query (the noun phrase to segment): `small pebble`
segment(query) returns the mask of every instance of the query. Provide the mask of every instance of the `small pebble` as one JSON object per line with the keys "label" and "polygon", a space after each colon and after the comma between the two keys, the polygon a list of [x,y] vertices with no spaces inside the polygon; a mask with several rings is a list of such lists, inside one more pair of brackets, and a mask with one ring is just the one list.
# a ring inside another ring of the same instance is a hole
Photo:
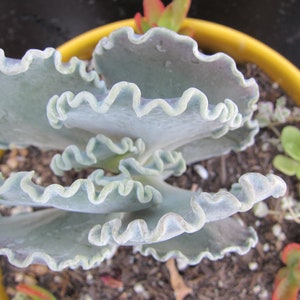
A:
{"label": "small pebble", "polygon": [[136,293],[141,295],[143,298],[144,299],[149,299],[149,293],[145,290],[144,286],[140,283],[136,283],[133,288]]}
{"label": "small pebble", "polygon": [[255,222],[255,226],[258,227],[260,227],[261,223],[259,220],[256,220]]}
{"label": "small pebble", "polygon": [[94,279],[93,275],[91,273],[87,273],[86,278],[88,284],[94,283],[93,282],[93,278]]}
{"label": "small pebble", "polygon": [[263,246],[263,250],[264,252],[268,252],[270,249],[270,245],[267,243],[266,242]]}
{"label": "small pebble", "polygon": [[178,270],[182,271],[189,267],[189,265],[186,260],[178,258],[177,260],[176,258],[176,262]]}
{"label": "small pebble", "polygon": [[254,271],[258,269],[258,263],[256,262],[250,262],[248,265],[249,269],[252,271]]}
{"label": "small pebble", "polygon": [[256,296],[257,295],[261,292],[261,286],[257,285],[253,287],[253,292]]}
{"label": "small pebble", "polygon": [[259,299],[264,300],[265,299],[269,299],[269,295],[268,291],[264,289],[259,295]]}
{"label": "small pebble", "polygon": [[208,179],[209,175],[208,171],[203,166],[199,164],[195,164],[197,165],[194,165],[194,170],[201,178],[205,180]]}
{"label": "small pebble", "polygon": [[272,228],[272,230],[273,234],[277,237],[279,237],[279,236],[282,232],[281,226],[279,224],[275,224]]}
{"label": "small pebble", "polygon": [[63,282],[62,281],[62,278],[60,276],[56,275],[55,277],[54,275],[54,282],[59,283]]}

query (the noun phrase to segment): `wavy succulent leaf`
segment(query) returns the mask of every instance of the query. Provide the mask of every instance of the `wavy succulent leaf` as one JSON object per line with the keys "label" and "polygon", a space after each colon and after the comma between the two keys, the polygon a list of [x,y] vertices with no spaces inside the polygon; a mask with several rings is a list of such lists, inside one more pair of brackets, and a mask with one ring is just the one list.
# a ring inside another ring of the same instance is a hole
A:
{"label": "wavy succulent leaf", "polygon": [[105,176],[103,170],[97,170],[90,175],[87,179],[78,179],[69,187],[64,187],[58,184],[54,184],[44,187],[35,184],[32,180],[35,172],[19,172],[12,175],[6,180],[0,180],[0,203],[7,205],[28,205],[40,207],[54,207],[60,209],[77,212],[104,214],[114,212],[127,212],[145,209],[157,204],[161,201],[161,194],[157,189],[148,184],[147,177],[162,177],[165,172],[176,175],[181,175],[185,170],[185,163],[180,153],[163,151],[160,151],[153,154],[153,158],[149,164],[142,166],[139,162],[132,158],[121,160],[119,166],[120,174],[113,176]]}
{"label": "wavy succulent leaf", "polygon": [[223,220],[214,222],[207,223],[201,230],[194,233],[186,233],[164,242],[134,246],[135,251],[147,256],[150,255],[159,261],[166,261],[173,257],[181,259],[190,265],[198,264],[203,258],[208,258],[211,260],[216,260],[224,257],[226,253],[235,252],[241,255],[246,253],[257,244],[257,236],[255,232],[252,228],[245,228],[237,221],[231,218],[228,218]]}
{"label": "wavy succulent leaf", "polygon": [[90,167],[104,168],[111,171],[117,171],[118,169],[119,161],[129,156],[138,157],[145,151],[145,144],[140,138],[135,141],[125,137],[116,143],[109,138],[103,135],[97,135],[96,137],[92,137],[88,142],[85,151],[82,151],[77,145],[71,145],[66,148],[62,154],[56,154],[53,158],[50,165],[55,174],[59,175],[63,175],[64,171],[68,171],[72,169],[79,170],[83,168]]}
{"label": "wavy succulent leaf", "polygon": [[202,138],[186,144],[175,150],[181,152],[187,164],[193,163],[202,160],[226,154],[232,151],[241,151],[254,144],[255,140],[255,137],[259,130],[258,123],[254,121],[247,121],[243,126],[235,130],[229,132],[223,136],[218,138],[210,137]]}
{"label": "wavy succulent leaf", "polygon": [[234,184],[229,192],[222,190],[215,194],[205,193],[206,192],[197,193],[181,189],[171,186],[156,178],[149,178],[147,182],[161,193],[162,197],[161,203],[146,210],[124,214],[120,220],[113,220],[104,225],[98,225],[93,228],[90,233],[90,242],[96,245],[103,245],[116,243],[120,245],[130,245],[154,243],[170,239],[183,233],[190,233],[195,232],[203,228],[207,223],[225,219],[238,212],[243,212],[252,208],[254,204],[271,196],[278,197],[282,196],[285,192],[285,183],[281,179],[274,175],[265,176],[255,173],[247,173],[240,177],[239,183]]}
{"label": "wavy succulent leaf", "polygon": [[228,98],[235,103],[243,117],[252,115],[255,103],[258,99],[258,87],[254,79],[244,79],[243,75],[237,69],[234,60],[224,53],[219,53],[212,55],[206,55],[199,52],[197,42],[190,37],[179,35],[174,32],[164,28],[153,28],[141,36],[135,35],[133,29],[125,27],[112,33],[108,38],[103,38],[98,44],[94,53],[95,68],[104,78],[107,86],[110,90],[116,83],[124,81],[135,83],[139,88],[143,99],[168,99],[174,103],[185,91],[193,87],[206,95],[210,105],[216,105]]}
{"label": "wavy succulent leaf", "polygon": [[35,184],[32,180],[34,172],[18,172],[7,179],[0,188],[0,203],[8,206],[19,205],[27,205],[35,207],[53,207],[64,210],[76,212],[104,214],[121,211],[131,211],[145,209],[160,201],[161,197],[158,191],[150,186],[141,184],[140,182],[120,177],[115,178],[105,178],[102,171],[96,171],[96,174],[91,174],[101,179],[103,186],[96,185],[94,181],[88,178],[75,180],[70,187],[66,187],[56,184],[51,184],[45,188]]}
{"label": "wavy succulent leaf", "polygon": [[34,50],[29,50],[21,60],[16,60],[5,57],[2,49],[0,49],[0,88],[1,92],[0,111],[0,124],[1,128],[0,137],[0,143],[1,147],[7,147],[11,144],[21,146],[34,145],[45,149],[63,149],[69,144],[81,141],[87,141],[89,135],[85,132],[79,130],[65,129],[58,131],[50,127],[46,113],[46,107],[49,100],[54,94],[60,94],[65,91],[72,91],[75,93],[86,90],[96,94],[101,94],[106,90],[104,83],[99,81],[97,73],[93,71],[88,73],[85,70],[87,64],[74,57],[68,64],[61,63],[61,56],[59,52],[52,48],[48,48],[44,51]]}
{"label": "wavy succulent leaf", "polygon": [[97,266],[104,260],[112,257],[117,249],[115,246],[111,245],[100,247],[93,246],[88,241],[88,232],[95,223],[103,223],[116,215],[113,214],[107,215],[76,213],[66,212],[53,209],[49,209],[27,214],[18,215],[11,217],[0,217],[0,227],[6,229],[1,231],[0,240],[0,255],[6,255],[11,263],[19,267],[26,267],[31,264],[36,263],[42,263],[46,264],[53,270],[61,270],[68,267],[75,268],[82,266],[85,270]]}
{"label": "wavy succulent leaf", "polygon": [[236,106],[232,101],[227,99],[222,103],[215,105],[210,105],[205,95],[198,90],[191,88],[184,92],[181,98],[174,100],[153,99],[149,101],[140,97],[140,90],[135,84],[123,82],[115,84],[104,99],[97,99],[92,93],[82,92],[76,95],[69,92],[63,93],[60,97],[56,96],[50,99],[47,109],[49,121],[52,126],[58,129],[64,126],[71,128],[78,128],[96,134],[100,132],[115,139],[125,136],[134,139],[142,136],[146,146],[146,150],[144,154],[145,159],[154,151],[158,149],[174,150],[191,142],[208,138],[215,139],[225,135],[229,131],[241,127],[243,119]]}

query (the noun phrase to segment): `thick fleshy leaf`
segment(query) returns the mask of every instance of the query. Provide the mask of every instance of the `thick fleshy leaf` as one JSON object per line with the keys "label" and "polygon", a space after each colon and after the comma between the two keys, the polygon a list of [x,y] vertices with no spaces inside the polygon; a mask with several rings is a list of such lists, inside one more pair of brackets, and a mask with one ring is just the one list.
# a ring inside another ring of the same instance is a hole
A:
{"label": "thick fleshy leaf", "polygon": [[150,26],[157,25],[158,20],[164,10],[165,7],[163,3],[159,0],[143,0],[143,5],[144,15]]}
{"label": "thick fleshy leaf", "polygon": [[292,266],[299,265],[300,259],[300,244],[296,243],[291,243],[287,245],[286,245],[282,252],[281,257],[283,263],[290,267]]}
{"label": "thick fleshy leaf", "polygon": [[273,161],[273,163],[274,167],[283,173],[289,176],[291,176],[296,175],[297,171],[300,167],[300,162],[297,161],[291,158],[284,155],[276,155]]}
{"label": "thick fleshy leaf", "polygon": [[185,170],[185,163],[180,153],[160,151],[153,154],[151,162],[144,166],[132,158],[125,159],[121,161],[119,166],[120,174],[115,176],[105,176],[103,170],[97,170],[90,175],[88,179],[78,179],[69,187],[64,187],[57,184],[53,184],[46,187],[39,186],[32,181],[34,172],[21,172],[13,174],[5,181],[0,180],[0,203],[11,206],[16,205],[27,205],[41,207],[53,207],[74,212],[95,213],[104,214],[114,212],[130,212],[138,210],[143,210],[161,202],[161,195],[159,191],[147,183],[147,177],[156,177],[160,178],[166,171],[168,174],[181,175]]}
{"label": "thick fleshy leaf", "polygon": [[83,151],[75,145],[71,145],[66,148],[62,154],[56,154],[53,158],[51,164],[51,169],[58,175],[63,175],[64,172],[72,169],[79,170],[83,168],[90,167],[104,168],[111,171],[117,171],[120,160],[130,156],[133,157],[139,157],[145,150],[144,142],[140,139],[134,140],[125,137],[116,143],[109,138],[102,135],[97,135],[96,137],[92,137],[88,142],[85,151]]}
{"label": "thick fleshy leaf", "polygon": [[297,300],[298,296],[299,287],[297,285],[289,283],[289,278],[287,277],[285,277],[278,282],[277,286],[276,286],[272,296],[272,300]]}
{"label": "thick fleshy leaf", "polygon": [[300,162],[300,131],[297,127],[293,126],[287,126],[282,130],[281,137],[281,142],[285,152],[291,157],[296,160]]}
{"label": "thick fleshy leaf", "polygon": [[98,186],[92,179],[79,179],[73,182],[71,186],[66,187],[56,184],[52,184],[46,187],[46,188],[35,184],[32,180],[34,172],[21,172],[14,174],[5,181],[0,188],[0,203],[8,206],[21,205],[37,207],[53,207],[64,210],[76,212],[106,214],[106,213],[132,211],[144,209],[149,207],[160,201],[161,197],[158,191],[150,186],[144,185],[139,182],[121,177],[106,178],[101,171],[96,171],[96,174],[92,174],[100,181],[99,177],[101,177],[101,183],[104,186]]}
{"label": "thick fleshy leaf", "polygon": [[134,18],[136,23],[137,30],[138,31],[136,32],[141,34],[147,31],[151,28],[151,26],[147,21],[145,18],[144,19],[140,13],[137,13]]}
{"label": "thick fleshy leaf", "polygon": [[0,241],[0,254],[7,256],[9,261],[14,265],[20,267],[26,267],[31,264],[36,263],[46,264],[53,270],[58,271],[68,267],[75,268],[82,266],[85,270],[99,265],[105,259],[111,258],[114,254],[117,248],[112,245],[97,247],[90,244],[88,240],[88,232],[95,223],[103,223],[114,217],[114,214],[108,215],[99,215],[80,213],[73,213],[61,211],[53,209],[49,209],[27,214],[18,215],[11,217],[0,217],[0,227],[6,230],[1,230]]}
{"label": "thick fleshy leaf", "polygon": [[193,163],[202,160],[226,154],[233,150],[237,152],[244,150],[255,143],[255,137],[259,130],[258,122],[252,121],[251,122],[247,122],[241,127],[235,130],[229,132],[223,136],[218,138],[210,137],[202,138],[198,140],[188,143],[175,150],[181,152],[187,164]]}
{"label": "thick fleshy leaf", "polygon": [[176,258],[181,259],[190,265],[198,264],[203,258],[208,258],[211,260],[216,260],[222,258],[226,253],[235,252],[241,255],[247,253],[250,249],[256,245],[257,239],[255,231],[251,228],[246,228],[237,221],[231,218],[227,218],[227,219],[215,222],[207,223],[201,230],[194,233],[186,233],[167,241],[158,243],[141,245],[135,246],[134,250],[144,255],[152,255],[157,260],[162,261],[166,261],[171,258]]}
{"label": "thick fleshy leaf", "polygon": [[205,95],[198,90],[190,87],[179,99],[171,100],[156,99],[150,100],[141,98],[140,90],[135,84],[124,82],[115,84],[104,99],[97,99],[92,93],[82,92],[76,95],[69,92],[63,93],[60,97],[56,96],[50,99],[47,109],[48,118],[52,126],[58,129],[64,126],[70,128],[78,128],[96,134],[100,132],[105,136],[109,136],[113,139],[119,139],[124,136],[134,139],[141,137],[146,145],[146,150],[143,156],[146,157],[155,150],[160,149],[173,150],[193,141],[208,138],[216,138],[224,135],[230,130],[238,129],[242,124],[243,119],[236,105],[229,99],[216,105],[210,105]]}
{"label": "thick fleshy leaf", "polygon": [[1,48],[0,51],[0,124],[1,128],[0,137],[0,143],[1,147],[7,147],[11,144],[21,146],[35,145],[41,148],[62,149],[71,143],[82,141],[87,141],[90,136],[85,132],[78,130],[64,129],[60,131],[54,130],[49,124],[46,113],[46,108],[49,98],[56,94],[60,94],[65,91],[72,91],[75,93],[86,90],[99,95],[105,91],[104,83],[99,81],[97,72],[93,72],[87,73],[85,69],[87,64],[74,58],[67,64],[62,64],[60,53],[54,49],[49,48],[43,51],[35,50],[29,50],[21,60],[17,60],[6,58]]}
{"label": "thick fleshy leaf", "polygon": [[172,30],[176,32],[180,29],[181,25],[189,10],[191,4],[191,0],[174,0],[168,5],[167,5],[159,20],[158,25],[158,26],[163,27],[165,27]]}
{"label": "thick fleshy leaf", "polygon": [[142,98],[149,99],[161,98],[177,103],[176,99],[182,96],[185,91],[192,87],[206,95],[209,104],[214,106],[219,103],[223,103],[225,99],[230,99],[236,104],[243,117],[252,115],[255,103],[258,99],[258,87],[254,79],[245,80],[243,76],[237,69],[233,59],[223,53],[219,53],[212,55],[205,55],[199,52],[196,41],[186,36],[179,35],[174,32],[164,28],[152,28],[145,34],[141,36],[135,35],[133,29],[125,27],[112,33],[108,38],[103,38],[98,44],[94,53],[95,69],[103,76],[108,88],[111,89],[114,84],[124,81],[135,83],[140,89]]}

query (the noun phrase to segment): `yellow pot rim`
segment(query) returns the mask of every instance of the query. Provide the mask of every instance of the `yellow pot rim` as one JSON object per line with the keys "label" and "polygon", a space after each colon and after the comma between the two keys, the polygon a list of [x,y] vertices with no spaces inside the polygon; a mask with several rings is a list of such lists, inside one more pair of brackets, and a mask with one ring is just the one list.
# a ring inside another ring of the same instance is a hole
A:
{"label": "yellow pot rim", "polygon": [[[188,18],[183,21],[181,29],[190,28],[194,29],[194,39],[197,41],[201,48],[208,49],[215,52],[224,52],[230,55],[238,62],[250,62],[255,64],[259,67],[273,80],[279,84],[290,97],[294,100],[297,105],[300,105],[300,70],[293,64],[283,56],[265,44],[250,36],[237,30],[215,23],[203,20]],[[64,61],[68,61],[71,57],[76,56],[82,59],[89,59],[94,48],[100,39],[108,35],[113,31],[124,26],[129,26],[135,28],[134,19],[128,19],[104,25],[77,36],[59,47],[58,48],[62,55]]]}

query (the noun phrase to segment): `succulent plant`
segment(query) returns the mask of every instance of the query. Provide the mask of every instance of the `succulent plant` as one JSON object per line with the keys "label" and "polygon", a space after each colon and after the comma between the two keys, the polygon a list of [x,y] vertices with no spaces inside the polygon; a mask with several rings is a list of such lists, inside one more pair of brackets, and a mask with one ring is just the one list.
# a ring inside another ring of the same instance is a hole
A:
{"label": "succulent plant", "polygon": [[188,12],[191,4],[191,0],[174,0],[169,4],[165,8],[165,6],[161,0],[143,0],[143,4],[144,18],[140,13],[136,13],[134,17],[138,33],[144,33],[151,28],[156,26],[167,28],[177,32],[179,31],[181,24]]}
{"label": "succulent plant", "polygon": [[283,128],[281,133],[280,140],[282,144],[284,152],[288,155],[281,155],[283,154],[276,155],[273,161],[275,168],[287,175],[292,176],[296,175],[297,178],[300,179],[300,131],[297,127],[293,126],[287,126]]}
{"label": "succulent plant", "polygon": [[8,59],[0,51],[0,97],[1,123],[0,141],[2,148],[33,145],[45,149],[55,149],[63,151],[52,158],[51,169],[60,176],[67,170],[91,167],[95,169],[87,178],[75,180],[71,186],[65,187],[55,183],[43,188],[32,181],[35,172],[19,172],[0,182],[0,204],[9,206],[22,205],[43,208],[30,213],[0,218],[1,231],[0,236],[0,254],[6,255],[11,263],[20,267],[25,267],[32,263],[45,263],[53,270],[81,266],[86,269],[99,265],[104,259],[112,257],[119,246],[131,246],[144,255],[152,255],[162,262],[171,257],[181,258],[191,265],[199,263],[203,257],[219,259],[229,252],[245,253],[257,243],[256,231],[243,225],[231,215],[249,210],[255,203],[271,196],[278,197],[285,193],[285,183],[277,176],[248,173],[241,176],[238,183],[233,184],[231,189],[213,193],[184,190],[166,183],[165,179],[172,175],[180,176],[185,170],[186,164],[230,152],[243,150],[254,142],[254,137],[258,130],[258,124],[251,119],[258,97],[258,88],[254,79],[244,79],[229,56],[219,53],[209,56],[198,52],[197,43],[192,39],[163,28],[152,28],[144,35],[136,35],[131,28],[122,28],[99,42],[93,56],[95,70],[86,72],[86,63],[74,57],[68,64],[62,63],[60,53],[50,48],[43,51],[29,50],[21,60]]}

